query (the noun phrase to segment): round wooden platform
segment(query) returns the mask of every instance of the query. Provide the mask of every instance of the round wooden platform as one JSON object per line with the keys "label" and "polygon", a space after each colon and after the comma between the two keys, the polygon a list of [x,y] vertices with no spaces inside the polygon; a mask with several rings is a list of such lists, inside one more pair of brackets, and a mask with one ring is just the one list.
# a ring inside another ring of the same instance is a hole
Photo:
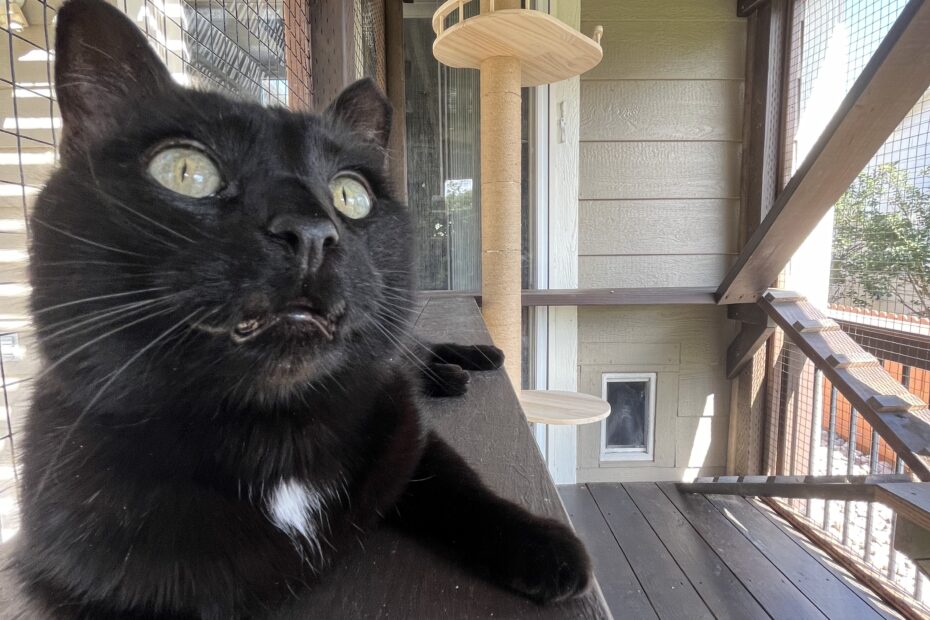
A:
{"label": "round wooden platform", "polygon": [[607,417],[610,413],[611,408],[608,402],[593,396],[574,392],[551,390],[522,390],[519,395],[519,400],[528,421],[535,423],[570,425],[584,424],[597,422]]}
{"label": "round wooden platform", "polygon": [[[442,19],[433,22],[437,37],[433,45],[434,56],[442,63],[455,68],[479,68],[483,60],[494,57],[513,57],[521,60],[522,86],[526,87],[552,83],[582,74],[597,65],[602,57],[602,49],[597,42],[548,14],[528,9],[504,9],[480,14],[463,20],[443,30]],[[436,12],[437,17],[443,8]]]}

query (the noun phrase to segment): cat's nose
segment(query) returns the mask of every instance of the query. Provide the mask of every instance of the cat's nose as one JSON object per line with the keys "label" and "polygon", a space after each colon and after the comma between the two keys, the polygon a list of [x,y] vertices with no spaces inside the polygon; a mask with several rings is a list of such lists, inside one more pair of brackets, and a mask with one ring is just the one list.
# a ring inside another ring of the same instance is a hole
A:
{"label": "cat's nose", "polygon": [[295,214],[283,214],[275,217],[268,226],[269,232],[274,236],[286,242],[300,262],[302,271],[312,273],[319,269],[324,259],[327,250],[338,243],[339,239],[338,231],[332,221],[326,218],[308,217]]}

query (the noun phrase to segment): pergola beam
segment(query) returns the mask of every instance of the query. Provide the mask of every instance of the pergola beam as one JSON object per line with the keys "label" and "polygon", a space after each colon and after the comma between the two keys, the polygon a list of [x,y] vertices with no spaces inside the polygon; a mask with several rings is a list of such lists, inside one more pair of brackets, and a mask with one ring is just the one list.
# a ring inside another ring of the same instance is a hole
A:
{"label": "pergola beam", "polygon": [[813,148],[777,199],[760,226],[752,235],[717,291],[718,302],[724,304],[754,302],[774,281],[804,240],[867,164],[892,132],[930,86],[930,1],[910,0],[845,98]]}

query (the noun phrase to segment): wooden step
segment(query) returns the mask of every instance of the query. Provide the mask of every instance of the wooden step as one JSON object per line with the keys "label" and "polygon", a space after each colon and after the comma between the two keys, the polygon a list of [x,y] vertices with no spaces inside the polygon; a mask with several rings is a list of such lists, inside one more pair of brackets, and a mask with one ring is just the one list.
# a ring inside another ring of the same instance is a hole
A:
{"label": "wooden step", "polygon": [[859,352],[841,353],[837,352],[827,357],[827,362],[835,368],[840,369],[859,367],[878,366],[880,363],[876,357],[866,352]]}
{"label": "wooden step", "polygon": [[897,395],[873,395],[868,400],[869,405],[876,411],[884,413],[889,412],[905,412],[921,407]]}
{"label": "wooden step", "polygon": [[806,301],[806,297],[797,292],[779,289],[768,289],[764,296],[765,300],[771,303],[784,303]]}
{"label": "wooden step", "polygon": [[808,359],[812,362],[905,462],[920,480],[930,481],[930,410],[920,398],[911,393],[843,330],[837,323],[808,301],[788,301],[793,297],[783,292],[770,291],[758,303]]}
{"label": "wooden step", "polygon": [[839,325],[831,319],[827,318],[809,318],[807,319],[799,319],[795,321],[793,325],[796,331],[803,333],[814,333],[840,329]]}

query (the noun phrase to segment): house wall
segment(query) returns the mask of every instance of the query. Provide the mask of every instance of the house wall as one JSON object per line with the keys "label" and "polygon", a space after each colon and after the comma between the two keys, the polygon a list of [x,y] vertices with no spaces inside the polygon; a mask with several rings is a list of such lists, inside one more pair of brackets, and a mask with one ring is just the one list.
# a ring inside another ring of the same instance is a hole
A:
{"label": "house wall", "polygon": [[[590,32],[600,23],[604,28],[602,64],[581,77],[579,241],[579,287],[717,287],[736,254],[746,33],[744,20],[736,17],[733,0],[623,0],[583,0],[582,31]],[[676,480],[687,476],[721,474],[725,469],[730,387],[725,377],[725,350],[734,333],[722,306],[598,306],[579,309],[579,391],[601,396],[601,374],[608,372],[657,372],[655,451],[654,461],[600,462],[600,424],[583,425],[578,432],[578,480]]]}

